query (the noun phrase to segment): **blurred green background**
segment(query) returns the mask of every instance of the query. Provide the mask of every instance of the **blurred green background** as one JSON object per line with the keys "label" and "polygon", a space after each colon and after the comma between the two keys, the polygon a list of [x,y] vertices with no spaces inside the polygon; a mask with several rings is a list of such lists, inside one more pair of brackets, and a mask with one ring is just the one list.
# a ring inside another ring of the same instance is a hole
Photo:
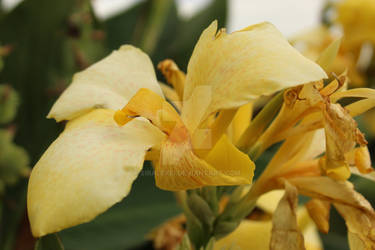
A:
{"label": "blurred green background", "polygon": [[[132,44],[143,49],[151,58],[155,65],[164,58],[172,58],[184,72],[194,46],[200,34],[214,19],[218,19],[220,28],[226,26],[228,0],[215,0],[190,19],[181,19],[177,12],[176,3],[172,0],[151,0],[142,2],[104,21],[97,19],[88,0],[26,0],[9,12],[0,9],[0,127],[0,250],[32,250],[35,242],[30,233],[25,209],[26,205],[27,176],[30,167],[34,165],[44,151],[63,129],[64,123],[57,124],[54,120],[47,120],[45,116],[56,99],[69,84],[74,73],[87,67],[123,44]],[[145,237],[152,229],[168,218],[180,213],[172,193],[157,189],[154,184],[154,177],[148,174],[150,167],[147,163],[145,169],[137,180],[129,197],[89,223],[59,233],[66,250],[102,250],[147,249],[152,247]],[[334,211],[331,217],[331,234],[322,236],[326,249],[347,249],[346,236],[346,228],[341,218]],[[369,198],[375,199],[375,191],[370,191],[370,182],[360,179],[356,183],[359,190]],[[263,168],[271,155],[272,151],[257,161],[258,171]],[[161,76],[158,72],[158,79],[164,80]]]}

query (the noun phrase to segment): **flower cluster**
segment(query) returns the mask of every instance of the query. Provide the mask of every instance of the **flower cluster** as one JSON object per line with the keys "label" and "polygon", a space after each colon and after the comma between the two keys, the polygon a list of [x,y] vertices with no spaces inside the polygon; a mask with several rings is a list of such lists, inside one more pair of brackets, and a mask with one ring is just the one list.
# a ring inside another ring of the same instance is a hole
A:
{"label": "flower cluster", "polygon": [[[336,41],[323,45],[316,62],[305,57],[293,47],[271,23],[259,23],[228,35],[224,29],[218,30],[214,21],[201,35],[190,58],[186,74],[171,60],[162,61],[158,66],[169,85],[157,81],[152,63],[144,52],[127,44],[102,60],[74,76],[72,84],[66,89],[53,106],[47,117],[67,121],[65,129],[46,151],[33,169],[30,178],[28,190],[28,213],[33,234],[38,238],[91,220],[128,195],[133,182],[139,174],[146,159],[152,162],[156,184],[161,189],[174,191],[185,215],[174,220],[153,233],[156,244],[189,249],[191,244],[197,249],[219,249],[236,246],[246,249],[321,249],[315,227],[324,232],[329,232],[329,207],[334,206],[346,221],[351,249],[374,249],[375,212],[369,203],[356,191],[348,180],[351,174],[368,175],[373,172],[366,140],[353,118],[375,106],[375,91],[367,88],[348,89],[349,76],[344,69],[332,75],[332,64],[339,50],[340,43]],[[253,182],[255,160],[276,142],[282,144],[258,179]],[[172,245],[165,241],[174,226],[180,229]],[[311,197],[304,207],[298,207],[298,193]],[[362,98],[345,105],[341,101],[348,97]],[[268,102],[259,110],[260,98],[267,98]],[[245,240],[254,233],[260,237],[253,241]]]}

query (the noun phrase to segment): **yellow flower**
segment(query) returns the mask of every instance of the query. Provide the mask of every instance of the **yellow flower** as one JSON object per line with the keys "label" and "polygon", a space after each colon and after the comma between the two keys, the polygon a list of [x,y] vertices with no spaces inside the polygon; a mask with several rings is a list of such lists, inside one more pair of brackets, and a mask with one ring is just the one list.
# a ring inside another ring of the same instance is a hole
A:
{"label": "yellow flower", "polygon": [[[338,40],[342,40],[343,45],[346,41],[346,37],[340,39],[338,35],[333,33],[328,27],[323,26],[319,26],[312,29],[298,34],[290,39],[291,42],[303,55],[312,60],[317,60],[325,49],[331,44]],[[359,51],[354,51],[351,49],[344,46],[341,46],[338,50],[337,56],[335,57],[333,61],[328,67],[324,68],[327,73],[332,73],[330,72],[338,73],[343,71],[348,70],[348,75],[351,80],[350,85],[357,87],[362,86],[366,84],[365,77],[362,72],[358,68],[357,63],[359,56]]]}
{"label": "yellow flower", "polygon": [[28,189],[28,212],[33,235],[38,237],[89,221],[128,195],[134,180],[141,170],[145,157],[153,161],[156,175],[156,186],[169,190],[183,190],[209,185],[232,185],[249,184],[252,180],[254,165],[247,155],[239,151],[223,134],[239,107],[262,95],[270,94],[283,88],[322,79],[327,76],[318,65],[305,58],[292,48],[275,27],[268,23],[258,24],[228,35],[222,30],[217,33],[217,23],[213,22],[201,35],[189,63],[186,81],[183,75],[174,79],[176,84],[183,84],[174,96],[182,99],[181,115],[165,100],[156,79],[152,64],[147,55],[132,46],[123,46],[106,58],[74,76],[72,83],[54,104],[48,116],[59,121],[68,120],[66,128],[45,152],[32,171]]}
{"label": "yellow flower", "polygon": [[368,42],[375,44],[375,1],[371,0],[345,0],[337,3],[337,22],[342,25],[343,30],[344,34],[344,45],[349,47],[353,49],[360,47],[363,43]]}
{"label": "yellow flower", "polygon": [[[371,89],[359,89],[345,90],[345,74],[336,79],[324,87],[320,84],[308,84],[300,88],[295,88],[286,92],[284,105],[273,123],[265,132],[258,142],[260,151],[279,140],[285,140],[249,193],[247,198],[252,199],[271,190],[285,188],[287,194],[289,188],[290,200],[294,197],[293,193],[298,192],[313,198],[306,206],[312,218],[321,231],[327,233],[329,228],[329,211],[332,204],[345,219],[348,229],[348,238],[351,249],[374,249],[375,245],[373,229],[375,225],[375,212],[368,201],[353,189],[353,185],[347,181],[352,171],[371,178],[373,173],[370,157],[363,136],[359,131],[352,117],[360,114],[375,106],[375,91]],[[346,97],[359,97],[364,98],[343,107],[335,102]],[[361,147],[355,148],[356,143]],[[325,152],[325,156],[320,156]]]}

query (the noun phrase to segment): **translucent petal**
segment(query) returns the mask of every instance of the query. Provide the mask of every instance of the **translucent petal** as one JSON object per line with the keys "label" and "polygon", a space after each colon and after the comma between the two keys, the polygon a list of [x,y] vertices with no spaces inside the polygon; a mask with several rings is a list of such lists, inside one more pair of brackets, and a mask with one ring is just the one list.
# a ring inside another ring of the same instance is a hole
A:
{"label": "translucent petal", "polygon": [[[213,22],[202,34],[194,50],[188,66],[187,75],[184,92],[184,105],[182,113],[183,119],[189,130],[193,130],[212,113],[220,109],[228,109],[241,106],[262,95],[267,95],[284,88],[294,86],[299,84],[321,80],[326,77],[325,73],[318,65],[304,57],[292,47],[277,29],[271,23],[261,23],[231,34],[227,34],[221,29],[217,34],[217,22]],[[204,86],[209,88],[205,91],[205,97],[194,100],[189,100],[201,96],[194,93]],[[197,114],[194,106],[200,107],[204,112]]]}
{"label": "translucent petal", "polygon": [[157,81],[152,63],[148,56],[140,50],[129,45],[125,45],[108,56],[85,70],[74,75],[72,84],[66,89],[53,106],[47,117],[54,118],[58,121],[72,119],[95,108],[119,109],[124,106],[131,97],[141,88],[147,88],[162,96],[162,93]]}
{"label": "translucent petal", "polygon": [[32,230],[34,236],[38,237],[89,221],[125,197],[129,192],[133,182],[142,168],[145,152],[151,147],[160,143],[164,136],[159,130],[143,119],[137,119],[120,128],[113,120],[114,111],[109,110],[97,109],[68,123],[65,130],[50,146],[33,169],[30,177],[28,189],[28,213]]}

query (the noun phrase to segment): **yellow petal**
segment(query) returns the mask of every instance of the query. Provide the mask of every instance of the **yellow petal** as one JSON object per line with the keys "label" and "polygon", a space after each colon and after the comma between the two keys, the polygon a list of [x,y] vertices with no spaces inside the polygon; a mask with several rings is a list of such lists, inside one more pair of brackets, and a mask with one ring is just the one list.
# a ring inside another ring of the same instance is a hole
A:
{"label": "yellow petal", "polygon": [[240,107],[237,112],[232,121],[228,129],[228,133],[234,143],[237,143],[241,136],[249,125],[252,117],[253,109],[253,102],[251,102],[247,104]]}
{"label": "yellow petal", "polygon": [[251,184],[254,168],[254,163],[248,157],[248,156],[240,151],[230,143],[226,136],[223,136],[209,153],[205,159],[201,159],[195,155],[188,141],[180,142],[177,143],[172,140],[168,140],[162,144],[159,165],[155,166],[156,185],[162,189],[171,190],[181,190],[198,188],[204,186],[217,186],[234,185]]}
{"label": "yellow petal", "polygon": [[[266,148],[279,140],[287,138],[284,136],[290,130],[302,119],[307,115],[315,111],[323,100],[318,90],[315,86],[315,84],[306,84],[306,85],[294,87],[289,89],[285,91],[284,96],[284,103],[279,113],[272,123],[258,140],[262,145],[263,148]],[[304,124],[303,121],[300,126]]]}
{"label": "yellow petal", "polygon": [[244,220],[234,232],[216,242],[214,246],[214,250],[233,249],[269,249],[269,244],[271,235],[272,223],[269,221],[256,221]]}
{"label": "yellow petal", "polygon": [[283,249],[297,250],[298,249],[305,249],[304,242],[303,234],[298,227],[297,220],[297,214],[296,216],[298,201],[298,193],[296,188],[287,182],[285,182],[285,193],[283,197],[280,201],[273,216],[273,223],[271,240],[270,245],[270,250],[278,249],[282,250]]}
{"label": "yellow petal", "polygon": [[336,102],[342,98],[349,97],[355,97],[364,98],[375,99],[375,91],[374,89],[366,88],[354,88],[356,89],[351,89],[346,91],[342,91],[333,93],[330,98],[332,102]]}
{"label": "yellow petal", "polygon": [[276,209],[285,192],[284,190],[273,190],[261,196],[260,197],[257,201],[257,206],[262,209],[262,210],[272,214]]}
{"label": "yellow petal", "polygon": [[161,88],[166,99],[170,101],[175,107],[178,111],[180,111],[182,107],[182,103],[180,99],[180,98],[175,90],[169,86],[163,83],[158,82]]}
{"label": "yellow petal", "polygon": [[141,89],[132,98],[124,108],[116,113],[115,119],[118,124],[123,125],[136,116],[141,116],[147,118],[154,125],[166,134],[167,138],[161,143],[159,160],[156,160],[155,171],[156,185],[160,188],[168,190],[180,190],[191,189],[209,185],[217,186],[226,185],[233,185],[250,184],[252,180],[254,168],[254,164],[247,155],[241,152],[230,143],[226,136],[222,137],[211,150],[206,159],[199,158],[196,154],[191,141],[191,136],[177,113],[171,105],[161,97],[150,90],[146,89]]}
{"label": "yellow petal", "polygon": [[362,174],[368,174],[374,171],[372,167],[371,159],[369,151],[367,147],[368,146],[363,146],[356,148],[348,154],[345,156],[348,162],[351,166],[355,166],[359,171]]}
{"label": "yellow petal", "polygon": [[[222,250],[231,249],[236,250],[257,249],[261,250],[265,249],[269,249],[270,240],[271,236],[272,225],[271,221],[260,221],[244,220],[234,232],[216,242],[214,246],[214,250]],[[310,226],[305,229],[303,233],[305,238],[305,244],[306,250],[323,250],[319,237],[315,228]]]}
{"label": "yellow petal", "polygon": [[300,193],[311,197],[321,199],[336,204],[341,204],[361,209],[365,206],[368,206],[368,202],[358,193],[354,190],[353,186],[350,182],[344,181],[336,181],[326,176],[322,176],[318,177],[301,177],[289,178],[288,180],[292,185],[296,186]]}
{"label": "yellow petal", "polygon": [[368,201],[358,194],[357,198],[359,203],[362,205],[360,208],[354,208],[350,206],[339,204],[335,204],[336,208],[341,215],[345,219],[348,230],[348,235],[349,245],[351,250],[366,250],[375,249],[375,213],[373,209]]}
{"label": "yellow petal", "polygon": [[332,64],[336,58],[340,47],[341,41],[341,39],[338,39],[333,42],[322,52],[320,56],[317,60],[316,62],[325,70],[327,71]]}
{"label": "yellow petal", "polygon": [[341,24],[343,28],[344,34],[344,40],[346,46],[351,48],[355,47],[360,46],[365,42],[375,43],[374,25],[375,19],[375,5],[374,1],[370,0],[345,0],[337,3],[337,22]]}
{"label": "yellow petal", "polygon": [[53,106],[48,116],[50,118],[54,118],[58,121],[65,120],[70,120],[91,110],[97,108],[119,109],[123,107],[132,96],[141,88],[148,88],[162,96],[161,90],[157,82],[153,66],[151,61],[148,56],[138,49],[129,45],[125,45],[105,58],[81,72],[74,75],[72,84],[66,89]]}
{"label": "yellow petal", "polygon": [[184,89],[185,81],[186,76],[185,75],[172,60],[168,59],[163,61],[158,64],[158,69],[162,72],[168,83],[172,85],[174,88],[179,97],[179,100],[182,101]]}
{"label": "yellow petal", "polygon": [[[217,34],[217,22],[213,22],[202,34],[194,50],[188,66],[184,95],[184,105],[182,113],[183,119],[190,131],[194,129],[211,114],[218,110],[235,108],[241,106],[262,95],[267,95],[284,88],[294,86],[299,84],[321,80],[326,77],[325,73],[318,65],[304,57],[292,47],[277,29],[271,23],[261,23],[231,34],[227,34],[221,29]],[[186,102],[198,96],[193,92],[200,91],[200,87],[208,87],[205,98]],[[197,115],[194,104],[205,111]]]}
{"label": "yellow petal", "polygon": [[329,229],[329,224],[330,208],[330,204],[329,202],[318,199],[313,199],[308,202],[305,205],[308,211],[310,216],[314,221],[320,231],[324,233],[328,233]]}
{"label": "yellow petal", "polygon": [[125,197],[129,192],[133,182],[142,168],[145,152],[151,147],[159,144],[164,137],[162,133],[148,122],[142,119],[137,119],[120,128],[113,120],[114,111],[109,110],[97,109],[68,123],[65,130],[52,144],[46,151],[33,169],[30,177],[28,189],[28,213],[32,230],[34,236],[38,237],[86,222],[91,220]]}

